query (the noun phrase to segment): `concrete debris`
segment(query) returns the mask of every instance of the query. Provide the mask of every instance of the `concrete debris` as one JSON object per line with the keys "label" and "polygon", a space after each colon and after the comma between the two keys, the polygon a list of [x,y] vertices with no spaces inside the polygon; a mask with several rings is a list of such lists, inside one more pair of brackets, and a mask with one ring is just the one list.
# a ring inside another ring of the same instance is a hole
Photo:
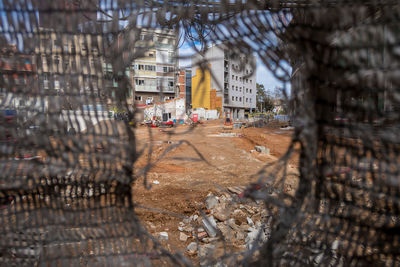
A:
{"label": "concrete debris", "polygon": [[160,232],[159,235],[159,239],[162,240],[168,240],[168,233],[166,232]]}
{"label": "concrete debris", "polygon": [[219,204],[215,206],[213,210],[213,215],[217,220],[222,221],[226,221],[228,218],[228,211],[225,205]]}
{"label": "concrete debris", "polygon": [[154,180],[153,183],[154,184],[158,185],[159,184],[161,183],[157,180]]}
{"label": "concrete debris", "polygon": [[197,247],[198,247],[196,242],[192,242],[187,246],[186,251],[190,253],[196,253],[197,251]]}
{"label": "concrete debris", "polygon": [[216,222],[213,216],[208,216],[210,217],[203,218],[202,221],[204,227],[206,231],[210,237],[215,237],[217,235],[216,226]]}
{"label": "concrete debris", "polygon": [[[238,200],[236,195],[240,195],[245,189],[245,187],[229,187],[228,191],[232,193],[223,192],[219,195],[209,194],[205,201],[205,206],[209,215],[205,216],[198,216],[194,214],[187,219],[180,223],[178,228],[182,232],[187,232],[189,233],[180,233],[180,240],[184,241],[183,234],[198,238],[199,242],[199,247],[195,246],[196,243],[192,242],[188,247],[187,251],[195,251],[201,256],[209,257],[210,249],[218,248],[220,250],[228,242],[234,247],[241,250],[254,248],[254,246],[259,247],[269,239],[272,225],[272,216],[278,212],[277,210],[266,210],[264,202],[257,203],[249,200]],[[338,246],[334,244],[332,250]],[[204,265],[201,260],[199,265]]]}
{"label": "concrete debris", "polygon": [[214,208],[215,205],[218,204],[218,199],[213,195],[209,195],[206,200],[205,202],[206,206],[207,209],[209,210],[213,208]]}
{"label": "concrete debris", "polygon": [[254,223],[251,218],[247,217],[246,220],[247,218],[247,222],[249,226],[254,226]]}
{"label": "concrete debris", "polygon": [[260,153],[263,154],[269,155],[270,154],[270,150],[267,148],[263,146],[255,146],[255,150]]}
{"label": "concrete debris", "polygon": [[199,257],[202,258],[208,257],[212,256],[213,252],[214,252],[216,247],[212,244],[204,244],[199,247]]}
{"label": "concrete debris", "polygon": [[238,195],[242,193],[245,189],[245,187],[243,186],[235,186],[233,187],[229,187],[227,188],[230,192]]}
{"label": "concrete debris", "polygon": [[187,241],[188,237],[188,235],[184,234],[186,233],[180,232],[179,240],[185,242]]}

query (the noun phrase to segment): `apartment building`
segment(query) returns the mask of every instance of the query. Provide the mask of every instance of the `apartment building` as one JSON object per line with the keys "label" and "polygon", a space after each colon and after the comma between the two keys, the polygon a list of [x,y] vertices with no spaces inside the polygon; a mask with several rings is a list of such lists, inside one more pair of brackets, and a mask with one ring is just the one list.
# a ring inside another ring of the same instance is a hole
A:
{"label": "apartment building", "polygon": [[38,38],[34,53],[36,58],[39,89],[42,94],[53,95],[65,95],[69,96],[69,103],[61,103],[63,109],[73,109],[78,108],[77,104],[80,101],[74,101],[73,98],[79,99],[85,97],[95,102],[99,102],[106,101],[111,93],[105,90],[106,86],[104,83],[103,67],[104,63],[104,49],[102,35],[90,34],[83,31],[77,31],[73,33],[58,33],[54,29],[38,28],[35,36]]}
{"label": "apartment building", "polygon": [[176,87],[177,81],[176,73],[178,64],[176,55],[177,51],[177,36],[176,31],[165,29],[141,29],[140,39],[136,42],[135,46],[136,51],[144,50],[143,56],[133,61],[131,65],[131,77],[134,88],[134,95],[136,104],[141,105],[147,105],[172,99],[178,96],[178,92]]}
{"label": "apartment building", "polygon": [[47,103],[39,94],[37,83],[37,68],[32,55],[19,51],[15,44],[10,44],[4,41],[3,46],[0,50],[0,110],[10,110],[14,111],[18,110],[18,115],[30,115],[36,112],[44,112],[47,108]]}
{"label": "apartment building", "polygon": [[[198,54],[194,56],[192,70],[192,108],[196,108],[215,109],[220,110],[224,113],[231,113],[234,119],[243,119],[246,112],[253,112],[256,107],[256,70],[254,66],[255,59],[253,55],[249,54],[242,54],[238,55],[231,52],[222,45],[213,45],[202,55]],[[201,63],[203,68],[200,68]]]}

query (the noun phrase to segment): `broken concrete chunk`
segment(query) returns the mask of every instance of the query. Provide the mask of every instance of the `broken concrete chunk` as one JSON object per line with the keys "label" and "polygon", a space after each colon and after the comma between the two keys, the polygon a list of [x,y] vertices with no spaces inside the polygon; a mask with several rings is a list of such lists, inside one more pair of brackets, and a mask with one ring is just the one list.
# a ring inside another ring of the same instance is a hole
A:
{"label": "broken concrete chunk", "polygon": [[215,237],[217,233],[216,228],[216,222],[213,216],[208,216],[210,217],[203,218],[202,221],[205,231],[207,232],[210,237]]}
{"label": "broken concrete chunk", "polygon": [[249,226],[254,226],[254,223],[250,217],[245,218],[247,219],[247,222]]}
{"label": "broken concrete chunk", "polygon": [[218,205],[218,200],[216,196],[212,195],[210,195],[206,198],[205,205],[206,203],[206,208],[209,210],[213,208],[217,203]]}
{"label": "broken concrete chunk", "polygon": [[270,154],[270,150],[267,148],[263,146],[255,146],[255,149],[256,151],[262,153],[260,154],[264,154],[269,155]]}
{"label": "broken concrete chunk", "polygon": [[184,233],[180,232],[179,240],[185,242],[187,241],[188,237],[189,236]]}
{"label": "broken concrete chunk", "polygon": [[238,240],[244,240],[246,236],[245,233],[244,233],[241,231],[237,231],[235,234],[235,238]]}
{"label": "broken concrete chunk", "polygon": [[206,244],[199,247],[199,257],[208,257],[212,255],[215,250],[215,245],[211,244]]}
{"label": "broken concrete chunk", "polygon": [[196,242],[192,242],[187,246],[186,250],[191,253],[193,253],[197,251],[197,244]]}
{"label": "broken concrete chunk", "polygon": [[160,240],[168,240],[168,233],[166,232],[160,232],[159,235]]}
{"label": "broken concrete chunk", "polygon": [[213,210],[213,214],[217,220],[218,219],[220,221],[225,221],[227,220],[229,215],[228,212],[228,211],[225,206],[226,205],[221,205],[216,205],[214,209]]}

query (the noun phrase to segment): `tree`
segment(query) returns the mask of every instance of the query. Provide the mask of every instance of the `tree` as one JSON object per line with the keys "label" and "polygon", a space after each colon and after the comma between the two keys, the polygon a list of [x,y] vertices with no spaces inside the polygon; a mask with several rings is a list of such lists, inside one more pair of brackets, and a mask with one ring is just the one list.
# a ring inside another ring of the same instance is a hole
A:
{"label": "tree", "polygon": [[273,110],[274,108],[274,102],[273,98],[269,95],[265,89],[264,85],[262,84],[257,83],[256,85],[257,91],[257,97],[256,95],[257,103],[257,109],[262,112],[268,112]]}

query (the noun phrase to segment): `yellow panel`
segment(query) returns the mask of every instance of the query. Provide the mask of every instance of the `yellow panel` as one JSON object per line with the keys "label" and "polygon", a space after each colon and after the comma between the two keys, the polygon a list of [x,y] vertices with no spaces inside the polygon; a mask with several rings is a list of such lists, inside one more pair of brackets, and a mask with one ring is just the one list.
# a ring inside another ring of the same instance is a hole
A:
{"label": "yellow panel", "polygon": [[196,71],[196,73],[192,78],[192,108],[201,108],[210,109],[211,107],[210,98],[211,80],[211,76],[209,70],[202,71],[199,67]]}

